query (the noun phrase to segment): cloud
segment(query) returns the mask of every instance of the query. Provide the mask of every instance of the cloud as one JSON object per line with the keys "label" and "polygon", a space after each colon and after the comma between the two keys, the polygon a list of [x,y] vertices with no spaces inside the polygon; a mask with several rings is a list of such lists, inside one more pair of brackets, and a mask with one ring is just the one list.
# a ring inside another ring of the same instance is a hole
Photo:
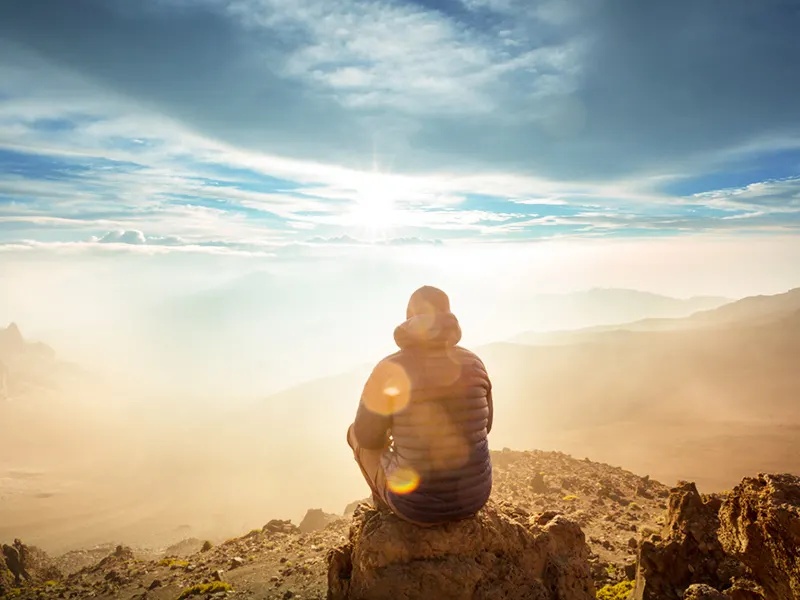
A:
{"label": "cloud", "polygon": [[780,4],[758,6],[734,0],[724,15],[685,0],[647,10],[627,0],[601,11],[589,1],[462,0],[441,5],[377,0],[198,0],[157,0],[129,5],[121,2],[34,0],[0,6],[0,244],[103,244],[127,252],[171,251],[271,253],[277,248],[348,245],[351,241],[387,246],[535,240],[551,237],[611,237],[677,235],[709,231],[797,231],[800,110],[790,99],[800,88],[792,74],[800,51],[792,39],[799,15]]}
{"label": "cloud", "polygon": [[800,212],[800,176],[775,180],[771,180],[753,183],[742,187],[729,188],[699,193],[692,196],[696,201],[705,203],[710,205],[740,209],[757,209],[761,213],[767,213]]}
{"label": "cloud", "polygon": [[580,0],[567,10],[562,3],[486,2],[449,3],[436,11],[419,4],[370,0],[207,0],[189,5],[172,0],[128,5],[118,2],[33,0],[6,4],[0,13],[1,33],[22,51],[33,51],[49,63],[65,67],[98,88],[179,121],[204,135],[255,151],[358,168],[369,165],[375,152],[399,172],[508,170],[544,178],[594,181],[700,169],[723,159],[736,149],[780,138],[798,146],[800,108],[792,100],[800,91],[794,72],[800,53],[794,39],[800,17],[789,3],[756,4],[733,0],[723,13],[712,5],[680,0],[652,8],[631,0],[600,10],[598,4]]}
{"label": "cloud", "polygon": [[137,230],[120,230],[118,231],[110,232],[95,241],[99,243],[118,243],[138,245],[146,244],[147,240],[142,232]]}
{"label": "cloud", "polygon": [[441,246],[445,243],[440,239],[428,239],[417,237],[404,237],[379,240],[362,240],[346,235],[328,238],[317,237],[307,240],[311,244],[336,245],[340,244],[357,246],[364,245],[408,246],[423,246],[428,245]]}

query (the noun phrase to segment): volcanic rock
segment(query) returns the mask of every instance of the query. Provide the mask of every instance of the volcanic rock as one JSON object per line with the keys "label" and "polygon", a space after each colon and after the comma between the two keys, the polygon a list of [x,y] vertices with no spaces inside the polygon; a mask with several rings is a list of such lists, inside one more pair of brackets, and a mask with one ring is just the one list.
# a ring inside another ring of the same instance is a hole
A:
{"label": "volcanic rock", "polygon": [[580,527],[560,514],[540,525],[535,517],[519,507],[491,502],[473,518],[433,527],[420,527],[404,522],[392,514],[362,505],[356,510],[350,530],[348,543],[328,552],[328,600],[408,600],[420,598],[490,600],[512,599],[519,600],[590,600],[595,593],[589,566],[589,550]]}
{"label": "volcanic rock", "polygon": [[322,529],[331,523],[342,518],[341,516],[326,513],[319,509],[309,509],[300,524],[299,529],[301,533],[310,533]]}
{"label": "volcanic rock", "polygon": [[746,478],[732,492],[720,509],[720,538],[725,550],[743,562],[752,571],[754,578],[763,588],[767,597],[779,600],[800,600],[800,477],[786,474],[782,475],[762,474],[753,478]]}
{"label": "volcanic rock", "polygon": [[717,536],[719,500],[715,499],[703,500],[694,483],[682,482],[670,492],[666,522],[660,536],[642,540],[639,547],[638,566],[633,600],[680,600],[688,587],[693,584],[705,584],[718,590],[730,588],[733,578],[744,574],[745,569],[738,561],[726,555]]}

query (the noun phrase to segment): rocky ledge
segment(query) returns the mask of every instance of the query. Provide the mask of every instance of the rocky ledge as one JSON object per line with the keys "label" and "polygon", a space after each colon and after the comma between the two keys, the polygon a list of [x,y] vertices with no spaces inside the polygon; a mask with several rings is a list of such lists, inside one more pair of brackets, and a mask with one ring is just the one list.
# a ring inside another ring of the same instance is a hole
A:
{"label": "rocky ledge", "polygon": [[462,600],[588,600],[596,597],[589,562],[589,550],[580,527],[563,516],[550,513],[532,514],[512,505],[490,503],[473,518],[436,527],[422,528],[407,523],[390,514],[361,504],[355,512],[346,544],[328,552],[328,600],[407,600],[427,598]]}

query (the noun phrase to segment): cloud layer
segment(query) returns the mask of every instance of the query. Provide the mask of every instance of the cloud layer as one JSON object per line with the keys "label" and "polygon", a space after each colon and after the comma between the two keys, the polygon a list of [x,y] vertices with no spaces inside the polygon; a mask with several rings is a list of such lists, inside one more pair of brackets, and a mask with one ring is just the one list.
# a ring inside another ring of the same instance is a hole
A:
{"label": "cloud layer", "polygon": [[145,2],[32,0],[3,4],[0,13],[0,245],[89,248],[104,244],[130,251],[165,249],[274,255],[320,246],[377,243],[395,246],[541,240],[545,238],[671,236],[702,232],[791,233],[800,226],[800,114],[798,77],[800,12],[793,2],[670,3],[494,0],[387,1],[383,0],[149,0]]}

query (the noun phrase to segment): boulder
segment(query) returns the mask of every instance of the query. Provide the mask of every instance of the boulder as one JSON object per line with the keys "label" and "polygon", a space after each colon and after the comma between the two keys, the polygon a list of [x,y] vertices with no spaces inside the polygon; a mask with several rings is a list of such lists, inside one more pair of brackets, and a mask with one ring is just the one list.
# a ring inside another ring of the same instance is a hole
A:
{"label": "boulder", "polygon": [[731,588],[725,590],[724,594],[727,600],[765,600],[766,598],[763,588],[754,582],[749,580],[736,580]]}
{"label": "boulder", "polygon": [[726,551],[740,560],[752,571],[754,578],[763,589],[767,598],[778,600],[800,600],[800,477],[786,474],[782,475],[761,474],[753,478],[746,478],[736,487],[723,504],[720,511],[720,539]]}
{"label": "boulder", "polygon": [[300,532],[297,526],[293,524],[288,520],[273,519],[262,527],[262,533],[267,534],[281,533],[284,534],[294,534]]}
{"label": "boulder", "polygon": [[681,482],[676,488],[672,489],[669,496],[666,523],[661,535],[641,541],[639,548],[638,565],[633,600],[680,600],[687,588],[693,584],[705,584],[718,590],[728,589],[731,585],[734,577],[743,575],[746,571],[740,562],[727,556],[717,536],[719,500],[715,498],[704,499],[699,493],[694,483]]}
{"label": "boulder", "polygon": [[329,524],[342,518],[342,517],[324,512],[320,509],[309,509],[298,527],[301,533],[310,533],[324,528]]}
{"label": "boulder", "polygon": [[355,512],[347,543],[328,552],[328,600],[408,600],[426,598],[461,600],[588,600],[596,597],[588,562],[589,550],[579,526],[559,514],[550,519],[538,518],[517,507],[490,502],[475,516],[465,520],[432,527],[420,527],[403,521],[390,513],[361,504]]}
{"label": "boulder", "polygon": [[693,584],[687,588],[683,596],[683,600],[728,600],[727,597],[717,590],[705,584]]}

